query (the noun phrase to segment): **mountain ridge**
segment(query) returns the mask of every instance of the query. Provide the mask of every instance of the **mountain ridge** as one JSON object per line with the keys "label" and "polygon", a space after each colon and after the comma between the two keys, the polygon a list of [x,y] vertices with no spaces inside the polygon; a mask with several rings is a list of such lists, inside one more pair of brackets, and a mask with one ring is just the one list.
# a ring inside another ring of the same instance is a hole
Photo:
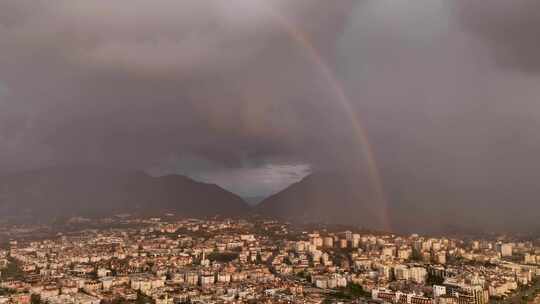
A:
{"label": "mountain ridge", "polygon": [[283,190],[269,197],[255,207],[255,212],[264,216],[274,217],[295,222],[308,223],[322,222],[320,223],[360,224],[372,228],[383,228],[384,222],[381,216],[381,210],[377,210],[378,206],[373,203],[375,195],[367,186],[368,182],[352,183],[337,172],[326,173],[313,173]]}
{"label": "mountain ridge", "polygon": [[[414,190],[415,196],[405,196],[393,190],[390,185],[388,202],[378,201],[370,189],[369,179],[349,173],[337,172],[315,172],[280,192],[269,197],[255,207],[255,212],[263,217],[276,218],[302,224],[316,223],[345,224],[366,228],[404,233],[422,233],[442,235],[451,234],[467,234],[493,232],[527,233],[540,231],[537,216],[539,208],[534,200],[516,199],[510,217],[507,206],[493,203],[488,200],[478,200],[483,196],[452,196],[444,190],[444,186],[431,183]],[[427,201],[421,199],[426,192],[438,193],[439,200]],[[502,189],[500,195],[510,195]],[[505,224],[511,223],[511,231]]]}
{"label": "mountain ridge", "polygon": [[241,197],[226,190],[215,184],[203,183],[182,175],[173,175],[153,177],[141,171],[122,170],[103,168],[73,167],[51,167],[35,170],[9,174],[0,177],[0,213],[10,216],[35,216],[45,218],[76,215],[97,216],[120,212],[149,213],[170,212],[182,215],[203,217],[216,215],[233,216],[247,214],[250,208]]}

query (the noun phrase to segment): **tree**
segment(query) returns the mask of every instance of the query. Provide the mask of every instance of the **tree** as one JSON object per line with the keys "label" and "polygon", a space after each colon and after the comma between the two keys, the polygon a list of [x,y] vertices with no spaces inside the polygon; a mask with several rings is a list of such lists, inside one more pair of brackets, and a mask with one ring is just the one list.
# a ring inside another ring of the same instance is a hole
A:
{"label": "tree", "polygon": [[20,279],[24,276],[24,273],[21,268],[18,262],[14,259],[10,257],[9,259],[8,257],[8,263],[6,268],[2,270],[1,274],[0,279],[5,279],[9,278]]}
{"label": "tree", "polygon": [[4,288],[0,288],[0,296],[9,295],[14,293],[14,291],[10,289]]}
{"label": "tree", "polygon": [[40,295],[36,294],[32,294],[31,296],[30,303],[33,304],[39,304],[41,303],[41,299]]}
{"label": "tree", "polygon": [[137,295],[137,298],[136,303],[139,304],[153,304],[156,302],[153,299],[145,295],[139,291]]}

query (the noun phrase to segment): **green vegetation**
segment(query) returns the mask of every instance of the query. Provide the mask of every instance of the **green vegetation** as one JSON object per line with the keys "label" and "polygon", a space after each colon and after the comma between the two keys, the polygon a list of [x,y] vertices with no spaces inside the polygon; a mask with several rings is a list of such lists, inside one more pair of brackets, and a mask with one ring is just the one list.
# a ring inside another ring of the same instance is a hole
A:
{"label": "green vegetation", "polygon": [[10,295],[14,293],[14,291],[10,289],[4,288],[0,288],[0,296]]}
{"label": "green vegetation", "polygon": [[155,302],[152,298],[145,295],[140,292],[138,292],[137,297],[136,304],[154,304]]}
{"label": "green vegetation", "polygon": [[364,291],[362,287],[360,285],[356,284],[349,284],[346,288],[342,288],[338,291],[330,295],[328,299],[333,299],[350,300],[362,298],[371,298],[371,294],[368,292]]}
{"label": "green vegetation", "polygon": [[41,299],[40,295],[34,294],[32,294],[31,297],[30,303],[33,304],[38,304],[42,303],[41,300]]}
{"label": "green vegetation", "polygon": [[533,281],[531,286],[524,286],[519,289],[516,294],[508,298],[503,299],[497,298],[492,298],[489,303],[496,304],[505,304],[532,303],[536,296],[540,295],[540,279],[533,280]]}
{"label": "green vegetation", "polygon": [[133,304],[133,301],[129,301],[123,298],[119,297],[120,298],[116,298],[110,301],[102,301],[103,304],[126,304],[130,303]]}
{"label": "green vegetation", "polygon": [[427,281],[427,285],[442,285],[444,282],[444,278],[442,277],[436,276],[430,273],[428,275]]}
{"label": "green vegetation", "polygon": [[301,271],[296,274],[296,276],[303,279],[307,279],[309,278],[309,274],[304,270]]}
{"label": "green vegetation", "polygon": [[423,260],[422,253],[415,249],[413,249],[411,259],[411,261],[420,262],[424,261]]}
{"label": "green vegetation", "polygon": [[205,231],[207,230],[201,229],[200,229],[196,231],[189,230],[185,228],[180,228],[175,232],[176,236],[180,235],[184,235],[189,236],[195,238],[202,238],[207,239],[211,237],[212,237],[212,233]]}
{"label": "green vegetation", "polygon": [[12,258],[8,258],[8,262],[7,267],[1,270],[1,274],[0,279],[21,279],[24,277],[24,273],[20,267],[20,265]]}
{"label": "green vegetation", "polygon": [[208,258],[209,260],[218,262],[225,263],[231,262],[237,259],[239,255],[237,252],[224,252],[222,253],[218,252],[214,252],[210,254],[209,253]]}
{"label": "green vegetation", "polygon": [[492,263],[488,261],[467,260],[461,257],[454,257],[450,256],[447,261],[449,265],[468,265],[478,267],[482,266],[485,267],[496,267],[497,265]]}

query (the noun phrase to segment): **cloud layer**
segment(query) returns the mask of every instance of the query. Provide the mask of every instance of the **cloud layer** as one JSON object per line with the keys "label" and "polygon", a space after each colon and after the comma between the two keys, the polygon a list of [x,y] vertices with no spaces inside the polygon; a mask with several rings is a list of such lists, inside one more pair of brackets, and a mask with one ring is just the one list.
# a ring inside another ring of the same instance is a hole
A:
{"label": "cloud layer", "polygon": [[[278,168],[293,168],[294,176],[304,176],[307,166],[313,170],[333,168],[365,168],[362,146],[347,114],[319,68],[279,19],[285,19],[307,36],[350,96],[350,109],[366,125],[391,203],[401,204],[439,200],[468,204],[480,201],[503,205],[515,199],[530,207],[537,196],[538,165],[540,110],[539,102],[540,44],[536,38],[540,14],[537,0],[504,1],[374,0],[329,2],[324,0],[264,0],[152,1],[135,0],[107,2],[4,0],[0,6],[0,170],[11,171],[58,164],[81,163],[147,169],[157,174],[174,171],[225,184],[236,192],[265,194],[282,187],[291,171]],[[251,192],[249,182],[262,174],[272,176],[272,187],[254,183]]]}
{"label": "cloud layer", "polygon": [[[469,1],[382,1],[369,1],[355,11],[355,16],[340,42],[340,70],[350,93],[358,99],[358,107],[366,122],[382,168],[385,185],[392,203],[421,212],[431,207],[444,219],[459,218],[454,225],[481,225],[482,229],[528,227],[534,220],[529,214],[538,212],[536,184],[539,177],[536,156],[540,150],[540,137],[536,131],[540,122],[540,113],[537,60],[538,41],[525,39],[535,35],[538,9],[536,2],[528,1]],[[509,216],[505,211],[511,203],[518,210],[514,216]],[[519,37],[505,36],[505,31],[510,28],[521,33]],[[477,28],[477,21],[485,25]]]}
{"label": "cloud layer", "polygon": [[485,1],[473,0],[475,1],[459,0],[455,2],[457,15],[459,19],[463,24],[465,29],[475,33],[492,47],[498,62],[505,67],[516,68],[526,72],[536,73],[540,72],[540,46],[538,42],[538,28],[540,28],[540,2],[532,0],[521,0],[513,1],[495,0],[485,4]]}
{"label": "cloud layer", "polygon": [[320,154],[308,152],[338,129],[323,119],[328,115],[340,115],[325,101],[333,98],[320,77],[314,75],[313,63],[306,59],[303,50],[274,15],[278,14],[303,28],[323,52],[343,24],[347,6],[332,7],[321,1],[271,1],[220,0],[204,1],[118,1],[113,3],[64,1],[44,2],[7,0],[0,3],[0,48],[2,52],[0,79],[4,88],[0,105],[1,143],[5,147],[0,158],[0,166],[6,170],[71,162],[100,163],[139,168],[153,168],[173,157],[190,157],[194,155],[225,167],[261,166],[267,163],[302,163],[316,160]]}

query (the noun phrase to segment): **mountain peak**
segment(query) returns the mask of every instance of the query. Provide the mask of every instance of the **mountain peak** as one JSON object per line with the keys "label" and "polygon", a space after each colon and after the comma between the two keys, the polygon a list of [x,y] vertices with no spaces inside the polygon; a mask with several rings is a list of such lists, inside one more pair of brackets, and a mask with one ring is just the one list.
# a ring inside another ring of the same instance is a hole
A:
{"label": "mountain peak", "polygon": [[374,205],[374,196],[367,181],[359,179],[354,181],[346,178],[343,174],[332,172],[318,172],[310,175],[280,192],[266,199],[256,208],[257,212],[263,215],[299,222],[308,223],[315,222],[349,224],[371,227],[379,227],[383,226],[379,214],[383,211],[377,209]]}
{"label": "mountain peak", "polygon": [[173,175],[161,177],[152,177],[143,172],[93,167],[54,167],[12,174],[0,179],[0,213],[13,216],[31,216],[48,219],[60,216],[72,216],[76,215],[99,216],[122,212],[135,212],[146,213],[171,212],[188,216],[197,216],[201,217],[217,215],[234,216],[244,214],[250,209],[240,197],[215,185],[202,183],[181,175]]}

